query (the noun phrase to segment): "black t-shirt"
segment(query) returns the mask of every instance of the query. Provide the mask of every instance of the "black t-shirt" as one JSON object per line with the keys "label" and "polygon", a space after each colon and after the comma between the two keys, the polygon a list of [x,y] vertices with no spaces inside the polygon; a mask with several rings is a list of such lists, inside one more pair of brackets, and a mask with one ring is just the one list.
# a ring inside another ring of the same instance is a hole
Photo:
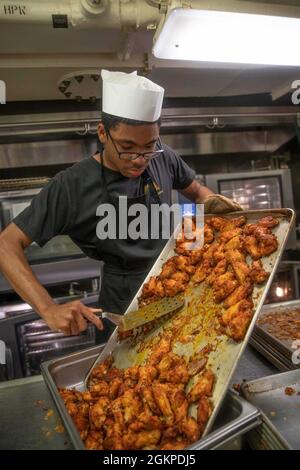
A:
{"label": "black t-shirt", "polygon": [[[96,233],[96,228],[99,218],[96,214],[96,210],[100,203],[108,202],[103,199],[102,165],[91,156],[58,173],[33,199],[30,206],[13,219],[14,223],[29,237],[41,247],[53,237],[60,234],[69,235],[73,242],[78,245],[87,256],[98,260],[102,259],[96,247],[99,242]],[[161,202],[171,205],[171,189],[184,189],[193,181],[195,173],[169,146],[163,145],[164,153],[159,157],[151,161],[148,167],[150,175],[162,190]],[[127,178],[116,172],[105,167],[105,177],[109,194],[113,196],[125,195],[132,197],[142,195],[144,190],[142,178]],[[139,250],[138,240],[134,248],[134,257],[149,259],[151,254]],[[122,266],[122,255],[121,259],[113,261]],[[154,257],[159,254],[154,253]]]}

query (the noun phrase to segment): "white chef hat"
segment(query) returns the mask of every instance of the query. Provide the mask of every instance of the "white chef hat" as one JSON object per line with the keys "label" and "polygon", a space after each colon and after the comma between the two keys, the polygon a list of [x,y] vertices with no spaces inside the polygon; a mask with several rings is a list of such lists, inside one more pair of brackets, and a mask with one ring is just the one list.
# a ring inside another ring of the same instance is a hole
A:
{"label": "white chef hat", "polygon": [[131,73],[117,72],[102,70],[101,74],[103,82],[102,103],[102,111],[108,114],[124,118],[148,122],[154,122],[160,118],[164,92],[163,88],[143,76],[138,76],[136,71]]}

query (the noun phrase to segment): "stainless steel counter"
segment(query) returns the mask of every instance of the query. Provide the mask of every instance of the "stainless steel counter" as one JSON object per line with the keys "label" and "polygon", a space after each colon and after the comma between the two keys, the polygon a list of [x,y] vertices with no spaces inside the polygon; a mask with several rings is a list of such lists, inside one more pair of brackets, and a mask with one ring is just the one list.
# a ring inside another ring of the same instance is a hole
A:
{"label": "stainless steel counter", "polygon": [[[64,431],[52,400],[41,375],[35,377],[15,380],[0,383],[0,412],[1,418],[0,441],[0,449],[73,449],[72,445],[65,431]],[[252,379],[276,373],[276,369],[270,364],[252,348],[249,346],[242,357],[232,381],[232,383],[241,383],[243,379]]]}
{"label": "stainless steel counter", "polygon": [[73,447],[66,433],[61,425],[60,419],[56,411],[55,406],[49,394],[41,375],[38,376],[4,382],[0,382],[0,411],[1,419],[0,442],[0,449],[16,449],[20,450],[39,449],[45,449],[49,450],[60,449],[72,449]]}

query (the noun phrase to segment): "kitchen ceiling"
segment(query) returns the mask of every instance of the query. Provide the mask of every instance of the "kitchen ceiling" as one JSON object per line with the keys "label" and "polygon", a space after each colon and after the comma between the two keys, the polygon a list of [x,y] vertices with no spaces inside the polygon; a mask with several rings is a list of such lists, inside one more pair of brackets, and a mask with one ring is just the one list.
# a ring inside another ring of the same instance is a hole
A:
{"label": "kitchen ceiling", "polygon": [[[115,23],[109,28],[109,21],[100,25],[94,24],[88,28],[73,27],[53,29],[52,24],[21,23],[5,23],[0,20],[0,79],[5,81],[7,90],[7,101],[19,101],[64,100],[68,99],[58,90],[59,79],[69,73],[89,69],[100,70],[104,68],[128,71],[136,69],[166,88],[166,97],[220,97],[246,95],[271,94],[277,99],[289,92],[293,81],[300,78],[300,67],[247,66],[171,61],[155,59],[151,53],[154,30],[146,30],[145,25],[137,31],[124,32]],[[139,10],[146,4],[150,15],[153,8],[153,17],[157,16],[157,10],[144,0],[120,3],[132,4],[133,12],[136,5]],[[107,7],[106,15],[109,20],[109,9],[120,4],[118,0],[106,1]],[[271,3],[285,5],[299,5],[299,2],[275,1]],[[99,82],[99,93],[97,97],[101,97],[101,86]],[[0,1],[0,9],[7,2]],[[66,4],[71,2],[61,1],[54,3]],[[295,48],[297,54],[297,45],[290,45]]]}

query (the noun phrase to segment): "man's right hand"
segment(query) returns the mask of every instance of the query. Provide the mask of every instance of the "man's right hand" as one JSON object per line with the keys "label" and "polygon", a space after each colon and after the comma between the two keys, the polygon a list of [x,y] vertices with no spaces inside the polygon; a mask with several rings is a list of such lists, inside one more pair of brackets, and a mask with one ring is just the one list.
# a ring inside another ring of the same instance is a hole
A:
{"label": "man's right hand", "polygon": [[92,308],[86,306],[78,300],[62,304],[55,304],[51,305],[44,310],[41,315],[51,329],[62,332],[66,335],[76,335],[86,330],[87,326],[87,320],[93,323],[99,330],[103,330],[103,324],[100,318],[94,314],[97,312],[101,312],[101,309]]}

